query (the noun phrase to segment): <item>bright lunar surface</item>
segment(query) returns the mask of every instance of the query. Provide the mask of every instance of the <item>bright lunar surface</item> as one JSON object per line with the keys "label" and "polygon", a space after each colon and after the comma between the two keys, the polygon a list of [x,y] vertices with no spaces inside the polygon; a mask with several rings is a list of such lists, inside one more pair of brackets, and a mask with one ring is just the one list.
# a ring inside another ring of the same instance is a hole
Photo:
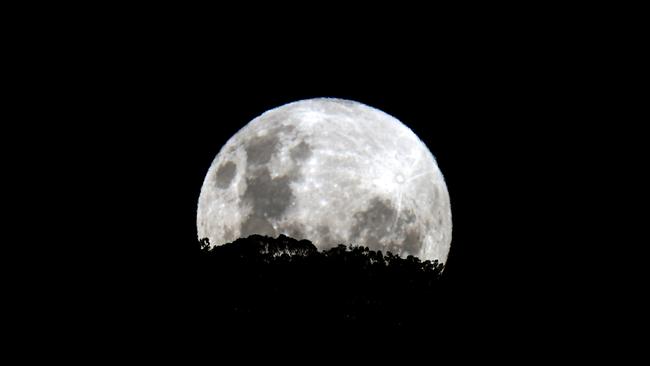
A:
{"label": "bright lunar surface", "polygon": [[409,128],[393,117],[381,111],[357,102],[337,99],[319,98],[290,103],[268,111],[253,120],[232,137],[223,147],[208,170],[199,197],[197,217],[198,238],[209,238],[211,244],[218,245],[254,234],[273,236],[283,234],[298,239],[308,239],[320,250],[342,244],[364,245],[374,250],[390,251],[401,256],[413,255],[423,259],[446,261],[450,249],[452,226],[449,194],[443,177],[433,156],[426,146]]}

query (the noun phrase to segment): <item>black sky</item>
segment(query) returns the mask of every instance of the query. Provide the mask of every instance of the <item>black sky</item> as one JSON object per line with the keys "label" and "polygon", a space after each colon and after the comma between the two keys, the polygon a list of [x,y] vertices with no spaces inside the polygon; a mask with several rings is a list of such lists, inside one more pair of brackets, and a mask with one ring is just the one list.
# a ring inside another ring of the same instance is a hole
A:
{"label": "black sky", "polygon": [[[571,116],[565,113],[563,92],[557,89],[554,69],[531,54],[528,62],[519,49],[505,48],[499,52],[490,47],[490,54],[475,50],[458,53],[420,53],[381,60],[375,52],[348,60],[342,55],[319,62],[320,53],[272,55],[254,52],[240,61],[219,53],[156,55],[147,54],[136,63],[112,69],[91,83],[105,83],[106,89],[84,107],[95,122],[89,142],[99,154],[87,157],[94,178],[102,182],[103,196],[99,199],[91,189],[88,193],[91,204],[108,208],[98,217],[77,213],[93,240],[104,245],[100,260],[108,284],[116,280],[126,308],[134,298],[153,307],[185,268],[177,262],[178,255],[196,240],[196,206],[202,182],[209,166],[223,144],[245,124],[268,109],[290,102],[311,97],[335,97],[360,101],[394,116],[411,128],[432,151],[448,184],[453,220],[452,244],[445,275],[455,290],[459,322],[482,321],[486,326],[521,327],[520,319],[526,319],[526,326],[542,324],[551,317],[549,311],[572,286],[551,287],[554,270],[568,238],[563,235],[561,205],[554,194],[565,187],[560,166],[555,162]],[[159,291],[150,297],[147,291]]]}
{"label": "black sky", "polygon": [[[142,306],[135,319],[162,298],[180,270],[176,256],[196,240],[196,205],[205,173],[222,145],[245,124],[267,110],[292,101],[316,97],[334,97],[355,100],[384,111],[410,127],[432,151],[448,185],[453,219],[453,240],[445,274],[466,307],[457,314],[491,320],[497,327],[525,320],[561,333],[565,324],[587,329],[590,302],[579,299],[586,286],[599,286],[602,279],[583,271],[581,264],[594,256],[605,261],[618,253],[614,240],[605,251],[596,251],[587,236],[609,226],[613,213],[596,206],[597,221],[582,215],[585,204],[617,199],[608,189],[608,153],[619,148],[614,138],[598,128],[615,124],[621,119],[607,114],[612,107],[603,96],[608,81],[598,60],[608,60],[602,45],[609,33],[591,33],[592,28],[562,27],[546,18],[531,23],[525,15],[503,22],[479,13],[464,11],[453,20],[441,12],[422,12],[420,20],[394,14],[401,22],[384,21],[363,12],[365,23],[353,18],[354,30],[339,28],[337,16],[310,28],[305,20],[245,35],[252,19],[233,28],[220,20],[228,15],[207,19],[177,16],[158,19],[155,26],[150,12],[123,23],[111,20],[96,27],[59,25],[63,32],[42,31],[23,46],[36,52],[25,57],[24,83],[12,94],[35,93],[22,110],[20,122],[29,138],[24,147],[38,153],[25,153],[24,169],[37,172],[35,184],[28,196],[38,199],[37,207],[17,216],[34,236],[23,246],[42,253],[45,276],[34,274],[35,282],[47,290],[32,306],[70,297],[52,310],[53,318],[67,320],[59,314],[71,314],[83,323],[99,314],[102,322],[111,323],[110,315]],[[161,286],[155,300],[145,301],[152,283]],[[575,178],[586,173],[597,176],[586,184]],[[50,277],[50,273],[65,272],[61,279]]]}
{"label": "black sky", "polygon": [[[175,254],[196,240],[196,206],[201,185],[210,163],[226,140],[252,119],[267,110],[295,100],[317,97],[334,97],[359,101],[393,115],[412,129],[433,152],[449,187],[453,219],[453,240],[446,273],[466,293],[509,295],[510,300],[545,290],[572,247],[581,246],[568,231],[576,225],[574,202],[581,188],[570,177],[585,168],[582,141],[588,140],[594,119],[584,118],[586,111],[598,111],[598,102],[589,91],[597,91],[600,82],[583,56],[584,42],[537,26],[520,33],[521,24],[509,27],[480,23],[470,28],[451,21],[430,26],[420,22],[412,34],[396,33],[388,27],[371,27],[348,35],[328,28],[314,34],[306,32],[235,37],[229,28],[206,31],[208,23],[186,24],[180,29],[156,32],[139,29],[121,32],[102,31],[85,36],[72,29],[73,40],[42,51],[51,62],[42,71],[40,94],[53,97],[38,109],[57,122],[48,124],[39,132],[58,154],[54,161],[74,161],[74,168],[64,172],[57,163],[46,176],[67,178],[54,180],[58,202],[53,206],[65,220],[63,227],[75,229],[73,236],[82,238],[80,246],[70,244],[72,257],[91,268],[98,261],[107,268],[123,268],[107,275],[129,280],[134,271],[147,275],[163,268],[173,278]],[[70,205],[70,196],[81,199],[81,206]],[[99,246],[101,254],[88,253]],[[571,285],[563,285],[562,290],[571,291]]]}
{"label": "black sky", "polygon": [[113,218],[119,238],[127,234],[126,246],[150,240],[172,255],[178,246],[189,245],[195,238],[196,204],[203,179],[212,160],[226,140],[252,119],[267,110],[289,102],[312,97],[335,97],[355,100],[385,111],[409,126],[426,144],[435,156],[447,182],[451,198],[454,229],[448,274],[471,282],[487,280],[477,274],[499,262],[498,281],[514,281],[513,272],[527,268],[547,232],[539,229],[539,218],[551,203],[546,196],[558,182],[550,177],[547,165],[555,147],[561,144],[566,121],[561,112],[563,102],[554,86],[554,69],[524,49],[479,49],[457,53],[453,52],[401,54],[385,60],[379,52],[346,58],[344,54],[331,56],[323,63],[319,51],[298,55],[274,55],[252,52],[242,62],[216,52],[154,55],[149,53],[134,63],[117,67],[93,82],[106,83],[107,89],[86,106],[100,127],[89,143],[102,146],[101,158],[119,174],[99,177],[108,180],[113,188],[106,198],[119,215]]}

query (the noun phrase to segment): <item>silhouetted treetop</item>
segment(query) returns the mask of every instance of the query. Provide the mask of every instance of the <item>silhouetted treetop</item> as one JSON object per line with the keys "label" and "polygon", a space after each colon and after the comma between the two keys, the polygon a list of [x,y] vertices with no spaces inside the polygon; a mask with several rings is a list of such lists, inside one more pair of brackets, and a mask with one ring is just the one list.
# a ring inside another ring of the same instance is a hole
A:
{"label": "silhouetted treetop", "polygon": [[436,260],[432,262],[428,260],[422,261],[418,258],[410,255],[406,259],[388,252],[384,255],[381,251],[375,251],[363,246],[348,246],[341,244],[321,252],[308,240],[298,240],[281,234],[276,238],[259,235],[252,235],[246,238],[240,238],[231,243],[211,247],[208,238],[199,240],[200,253],[205,256],[218,258],[222,260],[243,260],[270,263],[275,261],[296,262],[309,258],[313,261],[316,257],[320,261],[340,264],[345,263],[367,270],[374,267],[390,267],[407,271],[425,273],[436,277],[440,275],[445,266]]}
{"label": "silhouetted treetop", "polygon": [[187,283],[184,291],[189,291],[198,308],[210,309],[209,319],[217,321],[218,325],[229,324],[238,327],[244,324],[282,326],[291,325],[303,327],[320,326],[330,327],[349,326],[382,326],[401,327],[420,324],[441,311],[440,301],[443,297],[442,265],[437,261],[424,261],[412,256],[402,258],[390,252],[384,253],[361,246],[339,245],[320,252],[309,240],[298,240],[282,235],[276,238],[258,235],[254,235],[222,245],[211,246],[207,239],[201,240],[188,264],[191,279]]}

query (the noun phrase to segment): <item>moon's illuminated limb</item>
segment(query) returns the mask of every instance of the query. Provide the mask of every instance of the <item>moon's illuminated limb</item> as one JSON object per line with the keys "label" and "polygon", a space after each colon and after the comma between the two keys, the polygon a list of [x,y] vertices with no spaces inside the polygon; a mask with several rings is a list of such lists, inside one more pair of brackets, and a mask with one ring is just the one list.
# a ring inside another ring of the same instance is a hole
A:
{"label": "moon's illuminated limb", "polygon": [[452,225],[449,197],[444,179],[431,153],[410,129],[394,118],[378,110],[356,102],[321,98],[291,103],[269,111],[254,119],[229,140],[216,157],[205,178],[198,204],[197,225],[199,238],[208,237],[213,244],[221,244],[253,233],[275,236],[282,233],[299,239],[306,238],[322,249],[341,243],[364,245],[404,256],[410,254],[426,259],[446,260],[450,246]]}

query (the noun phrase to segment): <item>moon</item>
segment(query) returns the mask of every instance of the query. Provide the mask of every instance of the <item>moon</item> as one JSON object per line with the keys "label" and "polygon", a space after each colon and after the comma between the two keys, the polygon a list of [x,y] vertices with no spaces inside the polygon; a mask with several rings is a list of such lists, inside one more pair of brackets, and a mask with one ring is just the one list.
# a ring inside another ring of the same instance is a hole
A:
{"label": "moon", "polygon": [[212,163],[203,182],[197,208],[197,229],[199,239],[208,238],[214,246],[254,234],[273,236],[284,234],[297,239],[309,239],[320,251],[340,244],[360,245],[405,257],[411,255],[427,260],[446,262],[451,244],[452,225],[450,199],[445,181],[434,157],[424,143],[406,126],[395,118],[381,111],[358,102],[331,98],[317,98],[290,103],[268,111],[254,119],[228,140]]}

